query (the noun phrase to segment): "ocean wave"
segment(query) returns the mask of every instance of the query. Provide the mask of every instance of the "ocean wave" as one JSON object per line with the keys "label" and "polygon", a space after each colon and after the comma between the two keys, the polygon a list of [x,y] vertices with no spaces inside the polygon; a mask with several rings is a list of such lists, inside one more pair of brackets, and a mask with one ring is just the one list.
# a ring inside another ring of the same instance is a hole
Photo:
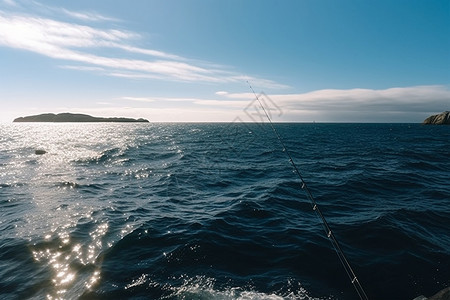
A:
{"label": "ocean wave", "polygon": [[[74,299],[162,299],[355,299],[357,295],[328,238],[321,219],[315,212],[288,158],[267,124],[151,124],[143,126],[53,124],[34,127],[10,127],[5,134],[9,143],[1,144],[0,197],[0,298],[5,299],[39,299],[48,297]],[[448,225],[450,221],[449,211],[448,158],[449,141],[443,130],[411,124],[275,124],[325,218],[370,298],[410,300],[421,294],[430,295],[450,284]],[[45,147],[47,155],[34,156],[34,146]]]}

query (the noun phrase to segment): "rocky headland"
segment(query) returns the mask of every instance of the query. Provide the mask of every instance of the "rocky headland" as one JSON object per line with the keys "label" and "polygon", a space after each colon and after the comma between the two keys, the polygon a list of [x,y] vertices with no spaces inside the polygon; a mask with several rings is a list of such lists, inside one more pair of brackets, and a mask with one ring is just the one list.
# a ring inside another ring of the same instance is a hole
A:
{"label": "rocky headland", "polygon": [[439,114],[433,115],[425,119],[422,124],[427,125],[450,125],[450,111],[445,111]]}
{"label": "rocky headland", "polygon": [[30,116],[20,117],[13,120],[13,122],[149,122],[148,120],[140,118],[138,119],[118,117],[105,118],[103,117],[95,117],[88,115],[84,114],[62,113],[56,114],[50,113],[45,114],[35,115]]}

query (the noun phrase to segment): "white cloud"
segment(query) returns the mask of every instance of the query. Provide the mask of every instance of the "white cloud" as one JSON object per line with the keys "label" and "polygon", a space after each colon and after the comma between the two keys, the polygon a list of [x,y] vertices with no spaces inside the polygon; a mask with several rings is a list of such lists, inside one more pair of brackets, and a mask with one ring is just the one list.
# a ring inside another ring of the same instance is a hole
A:
{"label": "white cloud", "polygon": [[105,71],[105,69],[100,67],[82,66],[70,65],[63,65],[58,67],[65,69],[69,69],[83,71],[97,71],[101,72]]}
{"label": "white cloud", "polygon": [[32,10],[40,13],[44,15],[49,15],[70,17],[70,18],[86,22],[120,22],[120,20],[115,18],[99,14],[99,13],[91,11],[71,11],[61,7],[51,6],[45,3],[45,5],[38,1],[34,0],[2,0],[11,6],[24,8],[28,11]]}
{"label": "white cloud", "polygon": [[0,12],[0,43],[6,46],[36,52],[50,57],[61,58],[56,54],[52,54],[51,50],[58,50],[62,53],[72,53],[71,48],[106,47],[114,47],[114,43],[139,37],[138,35],[128,32],[116,30],[99,30],[88,26],[66,23],[44,18],[25,16],[11,16]]}
{"label": "white cloud", "polygon": [[[174,58],[175,56],[158,51],[146,50],[119,44],[138,36],[129,32],[114,30],[99,30],[88,26],[71,24],[48,19],[22,16],[8,16],[0,14],[0,44],[6,46],[35,52],[52,58],[73,61],[117,71],[112,73],[122,73],[119,71],[134,71],[127,75],[131,77],[147,76],[190,81],[200,80],[205,81],[218,81],[210,70],[183,62],[170,60],[155,60],[151,61],[134,59],[118,58],[101,56],[78,50],[95,47],[104,47],[119,48],[135,52],[142,52],[153,56]],[[135,72],[144,72],[139,75]]]}
{"label": "white cloud", "polygon": [[53,8],[63,13],[68,16],[84,21],[89,21],[93,22],[102,21],[112,21],[116,22],[120,20],[113,18],[104,16],[100,14],[93,12],[78,12],[70,11],[66,9],[62,8],[58,9],[59,8]]}
{"label": "white cloud", "polygon": [[[380,120],[378,121],[421,122],[427,115],[450,109],[450,88],[443,86],[437,85],[433,86],[423,86],[399,87],[379,90],[369,89],[327,89],[295,94],[271,94],[267,96],[282,110],[282,117],[277,121],[337,121],[362,122]],[[248,101],[255,99],[254,93],[224,93],[220,95],[233,100]],[[219,99],[217,103],[211,102],[203,102],[203,104],[214,104],[219,105]],[[230,105],[226,101],[222,105]]]}
{"label": "white cloud", "polygon": [[[434,85],[432,86],[399,87],[380,90],[370,89],[326,89],[297,94],[273,94],[269,95],[271,99],[281,106],[292,109],[300,108],[307,109],[315,109],[328,110],[332,109],[347,110],[353,110],[372,109],[377,106],[381,110],[390,111],[396,107],[402,110],[410,108],[419,109],[423,110],[435,105],[442,106],[444,109],[450,105],[450,89],[444,86]],[[223,93],[222,95],[228,98],[235,99],[255,99],[254,93]]]}
{"label": "white cloud", "polygon": [[192,102],[195,104],[207,106],[212,106],[226,108],[239,108],[243,110],[249,103],[249,102],[245,100],[239,101],[233,101],[215,100],[199,99]]}
{"label": "white cloud", "polygon": [[182,61],[186,59],[177,55],[167,53],[160,51],[148,49],[144,49],[127,45],[114,44],[114,47],[122,49],[130,52],[148,55],[165,59],[169,59]]}
{"label": "white cloud", "polygon": [[123,97],[120,99],[132,101],[147,102],[154,102],[155,100],[151,98],[143,97]]}
{"label": "white cloud", "polygon": [[295,95],[274,95],[273,98],[279,99],[280,103],[288,107],[297,108],[303,107],[329,110],[366,111],[411,111],[426,111],[439,107],[446,108],[450,103],[450,90],[443,86],[415,86],[413,87],[405,87],[391,88],[382,90],[364,89],[334,90],[320,90],[308,93]]}
{"label": "white cloud", "polygon": [[[74,70],[99,72],[99,68],[104,69],[101,74],[110,76],[128,78],[170,80],[191,82],[195,81],[220,83],[241,82],[245,80],[251,80],[270,88],[286,87],[272,81],[240,75],[232,72],[213,64],[196,62],[177,55],[157,50],[137,47],[132,44],[143,38],[139,34],[124,30],[95,28],[91,26],[58,21],[50,18],[12,13],[4,13],[0,12],[0,46],[2,46],[34,52],[54,59],[75,62],[82,65],[67,67]],[[109,21],[113,19],[94,13],[87,13],[71,12],[65,9],[60,9],[62,13],[86,21]],[[99,54],[98,49],[109,48],[107,56]],[[133,54],[147,55],[148,59],[134,58]],[[35,1],[35,5],[43,9],[43,5]],[[58,9],[51,7],[54,11]]]}
{"label": "white cloud", "polygon": [[232,101],[212,99],[193,98],[187,97],[144,97],[124,96],[119,99],[131,101],[148,102],[156,102],[154,101],[163,102],[187,102],[200,105],[219,106],[226,106],[230,103],[235,105],[232,106],[239,107],[244,107],[247,101]]}

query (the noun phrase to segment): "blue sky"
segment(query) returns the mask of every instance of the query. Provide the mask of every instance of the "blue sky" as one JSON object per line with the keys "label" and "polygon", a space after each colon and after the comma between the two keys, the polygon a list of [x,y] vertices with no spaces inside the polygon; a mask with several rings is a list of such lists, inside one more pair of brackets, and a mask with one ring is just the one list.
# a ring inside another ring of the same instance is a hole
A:
{"label": "blue sky", "polygon": [[359,1],[340,0],[229,1],[185,0],[153,1],[149,0],[129,1],[68,1],[0,0],[0,99],[1,103],[0,122],[11,122],[15,117],[48,112],[74,112],[102,116],[142,117],[156,122],[193,121],[253,121],[249,109],[255,100],[247,80],[257,93],[264,92],[274,121],[319,122],[420,122],[429,115],[450,109],[450,1],[397,0]]}

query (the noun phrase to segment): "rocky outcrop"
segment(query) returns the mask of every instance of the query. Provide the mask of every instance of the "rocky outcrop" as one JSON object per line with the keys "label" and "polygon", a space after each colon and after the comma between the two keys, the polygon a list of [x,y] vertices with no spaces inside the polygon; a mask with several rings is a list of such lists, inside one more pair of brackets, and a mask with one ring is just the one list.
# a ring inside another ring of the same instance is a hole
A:
{"label": "rocky outcrop", "polygon": [[429,300],[450,300],[450,288],[447,288],[442,290],[433,296],[428,299]]}
{"label": "rocky outcrop", "polygon": [[22,117],[17,118],[12,122],[149,122],[148,120],[140,118],[141,119],[123,118],[122,117],[118,118],[116,117],[112,118],[94,117],[89,115],[83,114],[62,113],[58,114],[48,113],[44,114]]}
{"label": "rocky outcrop", "polygon": [[449,287],[440,291],[435,295],[429,298],[426,297],[422,295],[413,299],[414,300],[450,300],[450,287]]}
{"label": "rocky outcrop", "polygon": [[35,152],[36,155],[42,155],[47,153],[45,150],[41,149],[36,149]]}
{"label": "rocky outcrop", "polygon": [[436,115],[433,115],[425,119],[422,124],[429,125],[450,125],[450,111],[446,111]]}
{"label": "rocky outcrop", "polygon": [[415,298],[412,300],[450,300],[450,287],[448,287],[440,291],[433,296],[429,298],[426,297],[422,295]]}

